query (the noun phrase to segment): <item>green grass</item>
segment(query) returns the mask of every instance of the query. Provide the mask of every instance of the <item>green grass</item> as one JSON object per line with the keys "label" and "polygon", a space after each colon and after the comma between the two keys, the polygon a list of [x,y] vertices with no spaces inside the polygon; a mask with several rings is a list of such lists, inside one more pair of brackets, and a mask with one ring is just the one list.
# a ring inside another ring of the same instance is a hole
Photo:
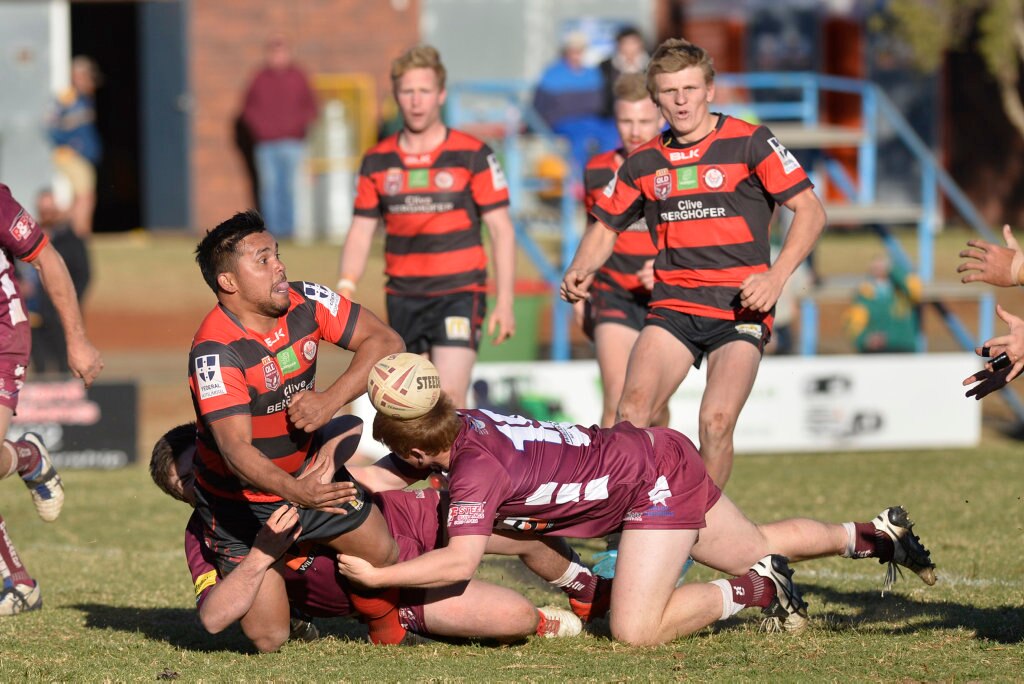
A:
{"label": "green grass", "polygon": [[[141,467],[109,472],[71,471],[64,474],[69,499],[59,522],[41,524],[19,482],[8,480],[0,484],[4,518],[26,565],[43,586],[45,609],[0,621],[0,681],[152,681],[163,671],[179,673],[181,681],[351,681],[465,680],[535,681],[760,680],[1019,680],[1024,656],[1024,565],[1020,551],[1024,537],[1024,461],[1014,449],[964,451],[758,456],[740,457],[728,492],[750,516],[761,521],[803,514],[829,520],[869,519],[888,504],[906,504],[939,567],[939,584],[929,589],[911,574],[899,581],[891,595],[879,596],[884,569],[875,562],[832,559],[798,565],[796,576],[810,603],[813,627],[800,637],[759,633],[755,616],[745,614],[673,644],[653,649],[635,649],[613,643],[602,633],[564,640],[535,640],[509,647],[431,645],[426,647],[379,649],[360,642],[364,628],[347,618],[318,622],[327,639],[285,646],[278,654],[254,655],[237,628],[210,637],[195,623],[191,588],[180,541],[188,510],[156,490]],[[512,561],[489,560],[481,575],[519,588],[538,605],[564,601],[540,582],[528,580]],[[713,579],[714,573],[699,567],[687,579]],[[582,542],[584,556],[599,546]]]}

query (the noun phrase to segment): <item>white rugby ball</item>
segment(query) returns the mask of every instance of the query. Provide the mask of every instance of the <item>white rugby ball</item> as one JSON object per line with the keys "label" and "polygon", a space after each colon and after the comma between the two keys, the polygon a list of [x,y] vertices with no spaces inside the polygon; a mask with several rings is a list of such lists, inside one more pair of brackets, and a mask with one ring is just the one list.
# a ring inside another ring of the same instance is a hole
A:
{"label": "white rugby ball", "polygon": [[439,375],[435,366],[426,358],[417,354],[404,352],[390,355],[377,362],[371,370],[367,385],[367,391],[374,408],[382,414],[399,419],[413,419],[428,413],[437,403],[441,389]]}

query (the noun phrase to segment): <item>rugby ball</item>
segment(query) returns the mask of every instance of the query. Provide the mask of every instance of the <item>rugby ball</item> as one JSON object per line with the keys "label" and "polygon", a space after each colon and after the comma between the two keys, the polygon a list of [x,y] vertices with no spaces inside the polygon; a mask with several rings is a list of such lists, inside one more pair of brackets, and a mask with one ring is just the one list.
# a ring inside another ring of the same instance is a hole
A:
{"label": "rugby ball", "polygon": [[399,419],[411,419],[419,417],[430,411],[437,403],[441,389],[439,375],[435,366],[426,358],[417,354],[404,352],[390,355],[377,362],[371,370],[367,386],[368,395],[375,409],[382,414]]}

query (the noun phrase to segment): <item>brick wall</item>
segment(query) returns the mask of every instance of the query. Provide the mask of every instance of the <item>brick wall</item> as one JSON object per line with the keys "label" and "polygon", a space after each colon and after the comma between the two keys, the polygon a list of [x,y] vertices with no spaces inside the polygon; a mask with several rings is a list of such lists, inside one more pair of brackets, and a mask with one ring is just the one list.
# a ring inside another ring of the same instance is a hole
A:
{"label": "brick wall", "polygon": [[390,88],[388,72],[391,59],[419,40],[419,0],[204,0],[191,3],[189,32],[190,52],[189,76],[194,100],[191,160],[193,208],[193,222],[204,231],[237,211],[255,204],[244,160],[235,143],[234,123],[240,113],[243,94],[263,58],[265,41],[272,33],[282,32],[289,38],[295,60],[310,73],[364,72],[373,74],[378,83],[378,95],[382,98]]}

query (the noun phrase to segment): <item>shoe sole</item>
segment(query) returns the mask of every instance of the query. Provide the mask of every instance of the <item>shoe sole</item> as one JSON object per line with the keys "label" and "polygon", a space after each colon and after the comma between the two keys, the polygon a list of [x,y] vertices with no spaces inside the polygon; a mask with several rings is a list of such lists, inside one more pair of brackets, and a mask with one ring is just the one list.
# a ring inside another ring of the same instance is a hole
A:
{"label": "shoe sole", "polygon": [[[760,561],[754,566],[755,570],[760,566],[769,574],[763,576],[772,581],[776,588],[777,595],[770,605],[761,611],[767,617],[762,626],[767,631],[783,631],[793,634],[797,634],[805,630],[809,622],[807,614],[807,604],[803,599],[792,580],[793,572],[784,556],[773,554],[768,565]],[[785,596],[793,609],[788,611],[783,605],[780,596]],[[772,624],[780,626],[782,630],[771,628]],[[784,578],[785,582],[780,582],[779,577]]]}
{"label": "shoe sole", "polygon": [[[884,532],[902,552],[905,561],[913,561],[913,565],[897,562],[897,564],[914,572],[927,586],[933,586],[936,582],[935,566],[930,559],[930,554],[913,532],[913,524],[906,509],[901,506],[895,506],[888,509],[875,519],[881,523],[882,527],[875,526]],[[918,555],[928,558],[928,564],[920,563],[914,559]],[[915,544],[919,548],[912,548]]]}
{"label": "shoe sole", "polygon": [[[39,478],[31,481],[25,481],[30,490],[38,516],[45,522],[53,522],[60,516],[64,501],[64,493],[62,481],[59,474],[54,467],[47,448],[39,435],[29,432],[23,435],[22,439],[35,445],[40,451],[42,462],[42,473]],[[38,492],[40,486],[45,486],[50,489],[51,497],[45,497]]]}

